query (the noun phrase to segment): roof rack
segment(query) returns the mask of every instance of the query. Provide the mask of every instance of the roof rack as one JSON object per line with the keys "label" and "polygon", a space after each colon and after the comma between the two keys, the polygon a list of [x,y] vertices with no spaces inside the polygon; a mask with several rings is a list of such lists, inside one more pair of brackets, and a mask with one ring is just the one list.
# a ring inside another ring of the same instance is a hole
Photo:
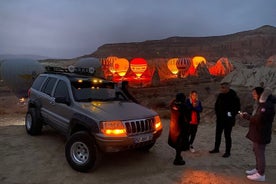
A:
{"label": "roof rack", "polygon": [[68,66],[67,68],[65,67],[48,66],[45,67],[46,72],[49,73],[72,73],[86,75],[92,75],[92,77],[95,73],[95,69],[92,67],[76,67],[72,65]]}

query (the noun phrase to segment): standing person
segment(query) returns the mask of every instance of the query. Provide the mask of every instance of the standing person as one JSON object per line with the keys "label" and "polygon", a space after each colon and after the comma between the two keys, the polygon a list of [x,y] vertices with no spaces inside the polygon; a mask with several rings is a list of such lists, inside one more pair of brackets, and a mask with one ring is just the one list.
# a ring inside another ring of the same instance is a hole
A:
{"label": "standing person", "polygon": [[220,89],[221,93],[219,94],[215,103],[216,123],[215,145],[213,150],[209,151],[209,153],[218,153],[220,148],[222,133],[224,132],[225,141],[226,147],[225,153],[223,155],[224,159],[225,158],[229,157],[231,153],[230,153],[232,145],[232,137],[231,139],[232,128],[235,124],[235,117],[238,112],[240,109],[240,100],[236,93],[233,89],[230,88],[229,83],[223,82],[225,83],[221,83]]}
{"label": "standing person", "polygon": [[178,93],[175,99],[170,103],[171,115],[170,126],[169,131],[168,144],[175,149],[176,153],[176,155],[173,164],[176,165],[184,165],[185,163],[181,155],[181,151],[187,150],[188,148],[188,132],[190,117],[190,112],[188,108],[185,103],[186,97],[183,93]]}
{"label": "standing person", "polygon": [[139,104],[139,103],[135,97],[131,94],[130,95],[129,88],[129,82],[127,81],[122,81],[121,84],[121,89],[127,97],[128,99],[135,103]]}
{"label": "standing person", "polygon": [[198,99],[198,95],[197,91],[193,90],[195,91],[191,91],[189,98],[187,98],[186,103],[188,107],[191,111],[191,116],[189,124],[189,132],[188,136],[189,142],[189,148],[192,153],[196,152],[195,151],[194,146],[193,148],[193,143],[195,139],[199,123],[200,123],[200,113],[201,113],[203,109],[201,103],[202,102]]}
{"label": "standing person", "polygon": [[241,113],[241,117],[250,121],[249,130],[246,137],[253,142],[253,151],[255,155],[256,162],[256,166],[254,169],[245,171],[248,179],[256,181],[265,181],[265,152],[266,144],[269,144],[271,141],[272,128],[272,124],[275,114],[275,109],[274,105],[276,102],[276,98],[272,94],[272,90],[268,88],[264,89],[261,87],[257,87],[252,90],[252,96],[256,103],[251,117],[247,112]]}

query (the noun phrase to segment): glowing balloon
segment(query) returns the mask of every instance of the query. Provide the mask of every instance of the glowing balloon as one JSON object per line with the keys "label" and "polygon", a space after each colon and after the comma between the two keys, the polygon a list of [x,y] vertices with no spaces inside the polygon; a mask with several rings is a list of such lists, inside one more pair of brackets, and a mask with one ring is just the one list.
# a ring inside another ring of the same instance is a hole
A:
{"label": "glowing balloon", "polygon": [[176,63],[177,69],[182,72],[184,72],[188,70],[191,64],[191,59],[189,58],[179,58]]}
{"label": "glowing balloon", "polygon": [[108,66],[109,71],[113,74],[116,72],[114,66],[114,62],[119,58],[115,56],[108,56],[110,57],[106,57],[108,58],[106,59],[108,63],[109,67]]}
{"label": "glowing balloon", "polygon": [[173,74],[177,74],[178,73],[178,69],[176,64],[178,59],[179,58],[171,58],[173,59],[169,59],[167,63],[168,68]]}
{"label": "glowing balloon", "polygon": [[147,68],[147,61],[145,59],[141,58],[133,58],[135,59],[131,60],[130,65],[131,70],[133,71],[138,78],[140,78],[143,73],[144,73]]}
{"label": "glowing balloon", "polygon": [[118,58],[118,59],[114,61],[113,65],[115,72],[117,72],[119,76],[124,77],[127,72],[129,68],[129,61],[127,59],[123,58]]}
{"label": "glowing balloon", "polygon": [[204,57],[200,56],[195,56],[195,58],[194,56],[192,60],[194,68],[196,69],[198,65],[202,63],[206,64],[206,59]]}

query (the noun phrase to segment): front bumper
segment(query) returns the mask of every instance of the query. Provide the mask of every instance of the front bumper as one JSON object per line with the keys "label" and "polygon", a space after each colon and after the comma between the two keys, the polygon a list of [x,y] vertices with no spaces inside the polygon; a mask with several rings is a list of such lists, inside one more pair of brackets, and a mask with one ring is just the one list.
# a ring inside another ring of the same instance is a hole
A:
{"label": "front bumper", "polygon": [[160,137],[162,130],[161,130],[153,132],[141,134],[128,136],[126,137],[108,137],[102,134],[98,134],[95,136],[96,140],[97,143],[100,149],[104,152],[117,152],[132,149],[143,147],[155,143],[158,137]]}

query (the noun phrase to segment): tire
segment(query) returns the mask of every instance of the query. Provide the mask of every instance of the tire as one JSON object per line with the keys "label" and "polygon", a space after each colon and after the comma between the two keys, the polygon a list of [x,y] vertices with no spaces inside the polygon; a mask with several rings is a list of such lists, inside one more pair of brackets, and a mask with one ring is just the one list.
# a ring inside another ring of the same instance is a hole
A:
{"label": "tire", "polygon": [[77,171],[82,172],[88,172],[88,171],[96,168],[101,159],[101,155],[100,151],[95,142],[95,139],[86,132],[85,131],[81,131],[72,135],[67,142],[65,148],[65,153],[67,161],[72,168]]}
{"label": "tire", "polygon": [[41,134],[43,124],[40,120],[37,110],[34,108],[30,108],[26,114],[25,119],[25,127],[28,134],[33,135],[37,135]]}

